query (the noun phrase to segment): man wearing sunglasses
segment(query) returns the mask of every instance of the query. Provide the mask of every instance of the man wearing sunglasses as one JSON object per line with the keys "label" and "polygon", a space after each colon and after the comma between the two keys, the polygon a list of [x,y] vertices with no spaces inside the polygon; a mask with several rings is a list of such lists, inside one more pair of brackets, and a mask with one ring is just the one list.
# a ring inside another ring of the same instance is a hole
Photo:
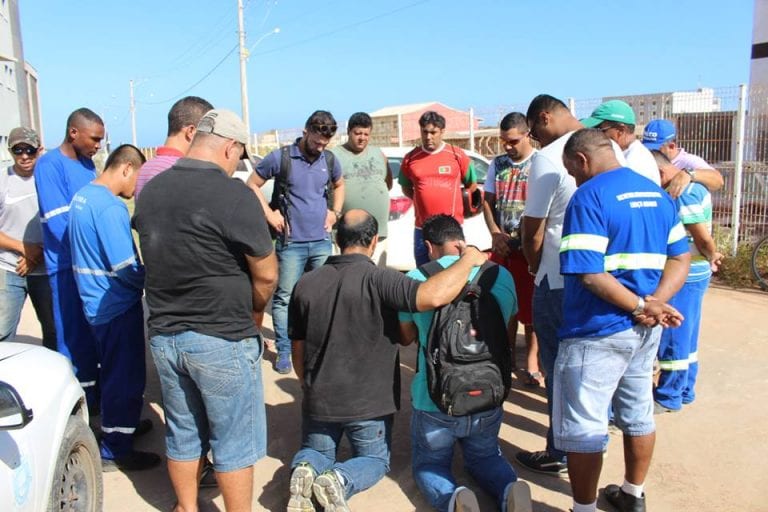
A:
{"label": "man wearing sunglasses", "polygon": [[49,281],[43,259],[42,232],[33,175],[35,163],[42,149],[37,133],[30,128],[18,127],[10,131],[8,143],[15,164],[0,171],[0,341],[10,340],[14,338],[24,303],[28,294],[42,328],[44,346],[56,351],[56,339]]}
{"label": "man wearing sunglasses", "polygon": [[[323,264],[332,251],[330,232],[341,213],[344,202],[344,184],[340,162],[326,148],[335,134],[337,127],[336,121],[330,112],[318,110],[307,119],[303,133],[292,145],[274,150],[259,163],[248,182],[261,202],[268,222],[276,236],[275,250],[279,264],[279,278],[272,305],[272,316],[276,340],[277,356],[274,370],[285,375],[291,371],[291,344],[287,331],[288,305],[293,288],[305,270],[309,271]],[[260,189],[270,178],[275,178],[274,192],[269,204]]]}

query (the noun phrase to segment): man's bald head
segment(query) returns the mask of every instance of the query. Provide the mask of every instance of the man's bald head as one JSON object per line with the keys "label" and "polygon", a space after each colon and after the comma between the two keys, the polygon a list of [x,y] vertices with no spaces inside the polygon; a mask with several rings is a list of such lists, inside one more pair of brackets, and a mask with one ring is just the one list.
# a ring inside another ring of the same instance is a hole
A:
{"label": "man's bald head", "polygon": [[567,170],[575,179],[578,186],[592,177],[602,172],[618,168],[620,166],[615,153],[611,139],[599,129],[582,129],[575,132],[568,140],[563,151],[563,162]]}
{"label": "man's bald head", "polygon": [[363,209],[352,209],[345,213],[339,220],[336,227],[337,229],[336,240],[339,247],[342,252],[349,248],[355,247],[366,248],[370,248],[378,232],[378,223],[372,215]]}

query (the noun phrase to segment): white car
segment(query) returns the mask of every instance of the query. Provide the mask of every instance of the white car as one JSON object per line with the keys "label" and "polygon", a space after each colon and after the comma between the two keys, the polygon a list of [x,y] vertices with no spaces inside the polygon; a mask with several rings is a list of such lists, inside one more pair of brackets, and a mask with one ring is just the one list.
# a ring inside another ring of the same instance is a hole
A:
{"label": "white car", "polygon": [[4,512],[75,511],[80,512],[98,512],[102,510],[103,491],[101,458],[96,440],[88,424],[89,419],[84,392],[73,374],[71,364],[64,356],[39,346],[9,342],[0,342],[0,509]]}
{"label": "white car", "polygon": [[[404,195],[398,183],[398,177],[403,157],[414,148],[400,147],[385,147],[381,150],[387,158],[393,173],[393,186],[390,192],[390,210],[388,227],[387,266],[403,271],[411,270],[416,266],[413,254],[413,234],[415,215],[412,201]],[[490,234],[480,208],[477,214],[464,219],[463,230],[468,244],[474,245],[483,250],[490,249],[492,243]],[[471,151],[465,150],[472,162],[475,169],[478,184],[481,189],[487,174],[490,162],[480,154]]]}

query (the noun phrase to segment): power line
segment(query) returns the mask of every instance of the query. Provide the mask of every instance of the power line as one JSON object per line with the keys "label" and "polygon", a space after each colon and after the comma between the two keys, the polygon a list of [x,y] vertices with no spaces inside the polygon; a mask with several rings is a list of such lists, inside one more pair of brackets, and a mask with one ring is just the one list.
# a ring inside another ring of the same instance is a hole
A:
{"label": "power line", "polygon": [[308,43],[355,27],[366,24],[381,18],[389,16],[428,2],[431,0],[420,0],[410,4],[352,23],[340,27],[336,29],[313,36],[302,40],[269,50],[251,54],[259,56],[273,53]]}
{"label": "power line", "polygon": [[226,61],[227,58],[239,48],[239,44],[237,44],[224,55],[220,61],[201,78],[185,90],[165,100],[148,102],[143,101],[137,102],[145,105],[158,105],[167,103],[177,99],[193,89],[207,78]]}

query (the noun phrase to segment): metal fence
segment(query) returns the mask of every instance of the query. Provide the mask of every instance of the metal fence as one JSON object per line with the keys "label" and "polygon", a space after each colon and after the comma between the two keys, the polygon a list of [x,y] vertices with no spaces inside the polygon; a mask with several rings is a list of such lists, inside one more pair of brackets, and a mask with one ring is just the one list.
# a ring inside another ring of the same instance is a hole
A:
{"label": "metal fence", "polygon": [[[678,132],[677,143],[691,153],[699,155],[723,173],[725,188],[713,194],[713,217],[730,237],[731,250],[735,253],[739,241],[752,239],[768,232],[768,86],[747,88],[743,86],[704,88],[693,91],[671,92],[583,99],[567,98],[568,106],[577,118],[588,117],[594,108],[607,99],[621,99],[631,104],[637,116],[636,133],[640,136],[645,125],[652,119],[664,118],[675,122]],[[528,101],[491,107],[472,107],[461,110],[436,103],[427,108],[422,104],[402,107],[396,117],[376,126],[391,133],[375,133],[376,139],[386,141],[383,145],[414,146],[419,144],[418,133],[409,127],[423,110],[437,110],[447,119],[445,141],[490,157],[503,151],[498,136],[498,125],[504,114],[515,111],[526,113]],[[262,154],[278,146],[289,143],[301,134],[301,129],[265,131],[257,135],[258,152]],[[341,128],[331,144],[344,143],[346,133]]]}

